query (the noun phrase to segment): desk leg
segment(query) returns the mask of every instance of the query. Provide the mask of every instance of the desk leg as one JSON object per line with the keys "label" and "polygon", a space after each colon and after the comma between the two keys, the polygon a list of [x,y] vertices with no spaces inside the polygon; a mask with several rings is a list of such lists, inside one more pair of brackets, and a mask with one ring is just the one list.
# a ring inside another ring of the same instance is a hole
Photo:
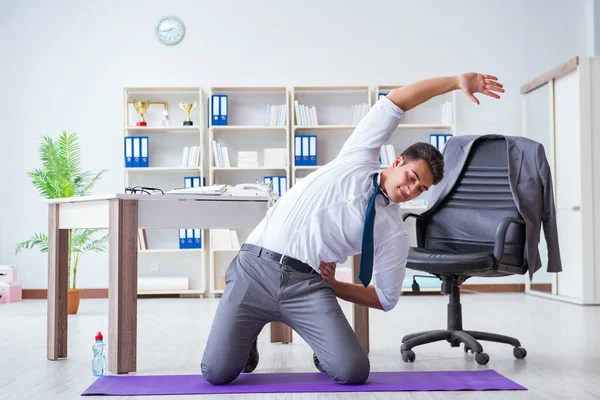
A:
{"label": "desk leg", "polygon": [[64,229],[59,229],[59,204],[49,205],[48,254],[48,279],[47,302],[47,359],[54,360],[67,357],[68,317],[67,303],[68,293],[68,230]]}
{"label": "desk leg", "polygon": [[271,322],[271,343],[280,342],[287,344],[292,343],[293,337],[292,333],[292,329],[288,326],[280,322]]}
{"label": "desk leg", "polygon": [[138,249],[137,245],[138,225],[138,201],[132,200],[112,199],[110,203],[109,238],[109,308],[108,313],[109,317],[108,356],[108,370],[118,374],[122,373],[135,372],[137,367],[137,305]]}
{"label": "desk leg", "polygon": [[[369,308],[364,306],[353,304],[353,326],[355,333],[366,352],[369,353],[370,349],[369,332]],[[353,256],[353,269],[352,273],[353,277],[353,283],[361,283],[358,278],[358,274],[360,267],[360,255]]]}

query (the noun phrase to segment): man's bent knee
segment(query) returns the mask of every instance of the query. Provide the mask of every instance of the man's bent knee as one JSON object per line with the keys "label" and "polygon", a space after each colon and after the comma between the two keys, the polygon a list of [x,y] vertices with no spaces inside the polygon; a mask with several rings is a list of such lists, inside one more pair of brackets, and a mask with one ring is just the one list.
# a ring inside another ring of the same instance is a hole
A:
{"label": "man's bent knee", "polygon": [[370,365],[368,356],[364,355],[365,356],[359,356],[353,357],[335,368],[335,370],[330,372],[331,378],[338,383],[348,385],[360,385],[366,382],[369,376],[370,370]]}
{"label": "man's bent knee", "polygon": [[202,361],[201,368],[202,374],[205,380],[210,383],[214,385],[223,385],[228,384],[232,382],[238,377],[242,370],[237,371],[229,366],[225,365],[223,362],[219,362],[207,364]]}

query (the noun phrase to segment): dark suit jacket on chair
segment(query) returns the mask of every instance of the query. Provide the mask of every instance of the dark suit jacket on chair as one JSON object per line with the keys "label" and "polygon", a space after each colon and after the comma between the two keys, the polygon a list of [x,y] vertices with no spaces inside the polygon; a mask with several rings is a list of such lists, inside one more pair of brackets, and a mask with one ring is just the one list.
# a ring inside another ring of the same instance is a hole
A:
{"label": "dark suit jacket on chair", "polygon": [[548,250],[547,272],[558,272],[562,271],[557,229],[551,172],[545,154],[543,146],[539,143],[527,138],[495,135],[470,136],[455,136],[447,142],[444,150],[445,166],[445,177],[439,184],[433,186],[430,201],[432,205],[423,214],[427,213],[441,203],[451,190],[460,174],[473,144],[480,138],[488,137],[503,138],[507,141],[507,145],[509,161],[509,176],[511,191],[519,212],[526,223],[525,257],[527,261],[530,279],[542,265],[538,250],[542,223]]}

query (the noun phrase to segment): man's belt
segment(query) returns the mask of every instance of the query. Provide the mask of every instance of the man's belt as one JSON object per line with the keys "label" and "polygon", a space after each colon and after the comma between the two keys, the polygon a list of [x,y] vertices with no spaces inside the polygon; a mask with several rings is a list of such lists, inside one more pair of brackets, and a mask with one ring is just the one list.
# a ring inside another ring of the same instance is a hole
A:
{"label": "man's belt", "polygon": [[278,262],[279,263],[290,267],[300,272],[309,273],[317,273],[312,267],[305,263],[298,260],[278,253],[259,246],[254,245],[250,244],[243,244],[241,248],[242,251],[247,251],[257,255],[260,257],[264,257]]}

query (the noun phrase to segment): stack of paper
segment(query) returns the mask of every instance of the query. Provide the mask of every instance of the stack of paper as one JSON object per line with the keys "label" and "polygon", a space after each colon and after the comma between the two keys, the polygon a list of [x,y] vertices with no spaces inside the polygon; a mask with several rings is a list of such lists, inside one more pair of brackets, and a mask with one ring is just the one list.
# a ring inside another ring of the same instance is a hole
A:
{"label": "stack of paper", "polygon": [[258,159],[258,155],[256,151],[238,151],[238,168],[256,168],[259,166]]}
{"label": "stack of paper", "polygon": [[287,148],[264,148],[264,167],[273,168],[287,168]]}
{"label": "stack of paper", "polygon": [[205,195],[220,195],[226,192],[226,187],[223,183],[218,185],[215,185],[198,187],[184,188],[174,189],[167,192],[164,194],[182,194]]}

